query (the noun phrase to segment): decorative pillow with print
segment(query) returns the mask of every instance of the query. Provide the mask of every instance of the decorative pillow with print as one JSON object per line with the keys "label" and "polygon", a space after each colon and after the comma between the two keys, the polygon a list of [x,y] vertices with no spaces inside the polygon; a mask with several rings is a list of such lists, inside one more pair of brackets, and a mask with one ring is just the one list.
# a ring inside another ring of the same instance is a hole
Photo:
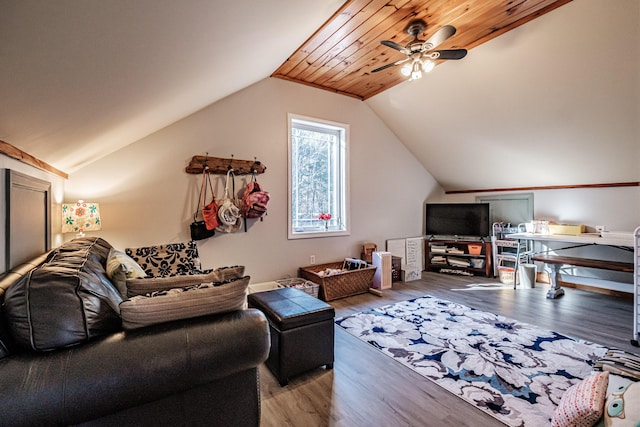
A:
{"label": "decorative pillow with print", "polygon": [[195,241],[190,241],[186,243],[174,243],[147,247],[129,248],[125,249],[126,254],[132,258],[145,270],[147,277],[168,277],[180,275],[202,274],[201,268],[201,264],[198,253],[197,246]]}
{"label": "decorative pillow with print", "polygon": [[552,427],[592,427],[602,417],[609,379],[609,373],[608,371],[594,373],[578,383],[570,387],[564,394],[559,405],[556,409],[551,423]]}
{"label": "decorative pillow with print", "polygon": [[233,266],[229,267],[224,267],[213,270],[209,270],[203,274],[181,275],[183,276],[133,278],[126,280],[126,297],[130,298],[135,296],[148,294],[153,292],[202,284],[202,283],[223,282],[242,278],[244,275],[244,266]]}
{"label": "decorative pillow with print", "polygon": [[640,426],[640,382],[633,382],[615,388],[607,398],[604,407],[604,415],[602,424],[607,427],[636,427]]}
{"label": "decorative pillow with print", "polygon": [[176,288],[154,292],[150,294],[137,296],[127,299],[120,304],[120,312],[123,328],[128,329],[135,329],[159,323],[233,311],[243,309],[245,305],[247,289],[250,277],[245,277],[224,282],[206,283],[180,288]]}

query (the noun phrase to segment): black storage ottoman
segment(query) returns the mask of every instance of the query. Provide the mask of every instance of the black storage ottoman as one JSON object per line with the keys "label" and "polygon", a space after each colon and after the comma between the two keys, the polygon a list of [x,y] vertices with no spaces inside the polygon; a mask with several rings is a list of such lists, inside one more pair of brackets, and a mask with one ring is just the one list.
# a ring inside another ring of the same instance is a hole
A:
{"label": "black storage ottoman", "polygon": [[283,288],[267,291],[248,294],[248,306],[262,311],[268,319],[270,327],[271,341],[271,348],[266,364],[270,371],[274,374],[281,386],[287,385],[289,378],[299,374],[324,365],[328,369],[332,369],[334,361],[334,319],[335,311],[330,305],[298,289],[292,288]]}

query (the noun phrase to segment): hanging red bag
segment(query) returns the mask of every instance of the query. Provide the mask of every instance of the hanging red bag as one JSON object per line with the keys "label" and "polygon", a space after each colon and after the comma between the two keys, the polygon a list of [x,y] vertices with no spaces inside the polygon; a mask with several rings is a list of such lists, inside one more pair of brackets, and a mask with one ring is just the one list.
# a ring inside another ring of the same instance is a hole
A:
{"label": "hanging red bag", "polygon": [[[212,198],[211,202],[205,205],[202,210],[202,215],[206,225],[207,230],[215,230],[215,228],[219,226],[218,213],[219,207],[215,200],[213,189],[208,171],[208,168],[205,168],[203,172],[205,174],[208,185],[211,191]],[[206,201],[206,189],[205,187],[203,201]]]}

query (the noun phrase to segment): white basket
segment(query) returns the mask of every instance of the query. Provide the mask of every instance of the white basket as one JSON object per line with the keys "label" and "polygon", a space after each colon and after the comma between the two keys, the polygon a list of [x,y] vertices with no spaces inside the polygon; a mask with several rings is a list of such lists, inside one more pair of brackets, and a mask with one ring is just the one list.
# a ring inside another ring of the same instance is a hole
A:
{"label": "white basket", "polygon": [[485,260],[483,259],[477,258],[479,259],[471,259],[470,262],[472,268],[481,269],[485,267]]}
{"label": "white basket", "polygon": [[518,272],[516,272],[514,268],[508,267],[498,267],[499,277],[500,282],[507,284],[513,284],[514,282],[514,273],[516,277],[516,283],[520,282],[519,281],[519,277]]}
{"label": "white basket", "polygon": [[248,287],[248,293],[250,294],[260,292],[262,292],[275,289],[282,288],[283,286],[276,282],[263,282],[265,283],[250,284]]}
{"label": "white basket", "polygon": [[280,285],[284,287],[291,287],[299,289],[314,297],[318,298],[319,285],[311,281],[301,278],[292,278],[288,279],[282,279],[275,281]]}

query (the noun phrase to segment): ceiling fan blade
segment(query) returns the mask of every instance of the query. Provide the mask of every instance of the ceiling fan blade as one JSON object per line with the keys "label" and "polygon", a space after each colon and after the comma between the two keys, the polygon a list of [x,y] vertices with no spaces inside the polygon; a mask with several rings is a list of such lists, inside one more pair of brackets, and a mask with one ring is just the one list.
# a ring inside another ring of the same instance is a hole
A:
{"label": "ceiling fan blade", "polygon": [[455,34],[456,32],[456,28],[450,25],[446,25],[441,28],[426,41],[423,44],[422,51],[428,51],[433,49]]}
{"label": "ceiling fan blade", "polygon": [[397,50],[407,55],[409,55],[411,52],[406,49],[405,47],[394,42],[389,40],[384,40],[380,43],[386,46]]}
{"label": "ceiling fan blade", "polygon": [[385,65],[375,69],[371,71],[372,73],[381,71],[391,67],[394,66],[401,64],[409,60],[411,58],[407,58],[402,60],[401,60],[391,63]]}
{"label": "ceiling fan blade", "polygon": [[439,50],[430,52],[428,55],[431,59],[444,60],[458,60],[464,58],[467,54],[467,49],[452,49],[450,50]]}

